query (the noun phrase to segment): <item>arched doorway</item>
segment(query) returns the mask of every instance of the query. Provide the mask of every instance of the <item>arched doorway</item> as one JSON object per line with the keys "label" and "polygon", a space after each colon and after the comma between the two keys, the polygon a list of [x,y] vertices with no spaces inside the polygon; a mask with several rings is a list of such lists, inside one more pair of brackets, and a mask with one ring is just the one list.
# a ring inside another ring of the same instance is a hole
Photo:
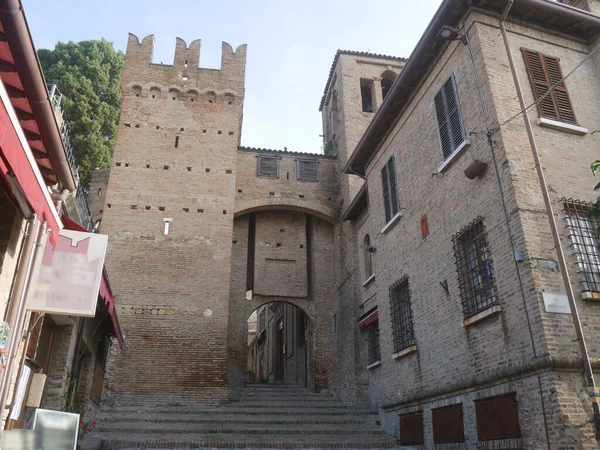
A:
{"label": "arched doorway", "polygon": [[302,309],[290,303],[278,301],[264,304],[254,311],[247,320],[248,330],[247,364],[246,383],[277,383],[294,384],[306,386],[308,379],[308,317]]}

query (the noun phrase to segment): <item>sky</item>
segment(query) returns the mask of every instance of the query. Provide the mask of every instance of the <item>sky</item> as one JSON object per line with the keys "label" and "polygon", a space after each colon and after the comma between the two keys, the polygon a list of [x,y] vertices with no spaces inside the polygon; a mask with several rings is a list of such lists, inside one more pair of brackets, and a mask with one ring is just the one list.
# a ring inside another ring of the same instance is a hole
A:
{"label": "sky", "polygon": [[322,152],[322,122],[318,108],[336,49],[364,51],[408,58],[442,0],[379,0],[374,3],[355,0],[188,0],[184,1],[134,0],[22,0],[23,5],[36,48],[53,48],[57,41],[76,41],[105,38],[119,50],[125,52],[128,34],[133,33],[140,39],[149,34],[155,34],[154,62],[172,64],[176,36],[189,43],[196,39],[202,39],[200,67],[220,68],[221,41],[227,41],[234,49],[241,44],[248,44],[242,142],[244,146],[316,153]]}

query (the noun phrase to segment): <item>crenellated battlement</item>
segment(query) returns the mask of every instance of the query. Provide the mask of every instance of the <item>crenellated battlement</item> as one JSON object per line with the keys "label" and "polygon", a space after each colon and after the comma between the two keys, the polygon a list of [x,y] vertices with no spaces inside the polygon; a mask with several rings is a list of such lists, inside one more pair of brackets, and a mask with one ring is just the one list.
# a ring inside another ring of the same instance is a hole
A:
{"label": "crenellated battlement", "polygon": [[[146,67],[153,64],[154,41],[155,41],[154,35],[149,35],[140,40],[134,33],[129,33],[126,54],[126,67],[133,69],[138,69]],[[201,39],[193,40],[188,46],[184,40],[177,36],[176,41],[173,65],[163,64],[158,65],[175,69],[182,71],[207,70],[199,67],[200,61]],[[235,52],[231,45],[226,42],[222,42],[221,72],[237,67],[241,65],[245,67],[247,45],[243,44],[237,47]]]}

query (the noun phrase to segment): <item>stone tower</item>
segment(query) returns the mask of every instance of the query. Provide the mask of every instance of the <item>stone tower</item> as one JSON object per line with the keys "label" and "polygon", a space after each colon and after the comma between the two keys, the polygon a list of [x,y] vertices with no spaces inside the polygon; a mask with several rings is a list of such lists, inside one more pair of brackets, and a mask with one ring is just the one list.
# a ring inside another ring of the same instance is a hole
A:
{"label": "stone tower", "polygon": [[107,260],[115,293],[121,306],[120,321],[126,335],[125,349],[110,366],[109,385],[113,398],[117,403],[222,402],[227,399],[227,332],[237,148],[240,140],[245,73],[246,45],[238,47],[235,52],[229,44],[223,42],[221,70],[199,68],[200,41],[196,40],[189,45],[177,37],[173,66],[152,63],[154,38],[151,34],[140,41],[130,33],[128,42],[122,81],[123,101],[115,150],[103,215],[102,232],[110,236]]}
{"label": "stone tower", "polygon": [[368,405],[366,387],[368,380],[365,370],[366,360],[364,339],[358,328],[357,319],[365,313],[363,302],[365,291],[364,280],[356,268],[360,266],[357,250],[362,243],[358,243],[353,222],[346,221],[348,213],[356,214],[366,207],[367,193],[363,180],[357,176],[343,174],[343,169],[395,79],[404,66],[404,58],[362,52],[338,50],[335,56],[319,109],[322,113],[324,144],[325,151],[336,156],[338,177],[337,207],[341,220],[336,223],[333,232],[334,263],[333,284],[333,314],[338,325],[333,346],[332,367],[330,375],[330,387],[347,403]]}

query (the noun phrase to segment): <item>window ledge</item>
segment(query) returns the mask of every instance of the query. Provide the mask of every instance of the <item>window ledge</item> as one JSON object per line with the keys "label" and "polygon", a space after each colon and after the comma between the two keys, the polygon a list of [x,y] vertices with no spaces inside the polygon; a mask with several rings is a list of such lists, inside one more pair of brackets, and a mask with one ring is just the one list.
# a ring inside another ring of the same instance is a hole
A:
{"label": "window ledge", "polygon": [[582,292],[582,299],[585,300],[592,301],[596,301],[600,302],[600,292],[596,291],[584,291],[586,292]]}
{"label": "window ledge", "polygon": [[363,283],[362,286],[365,287],[369,284],[375,279],[375,274],[371,274]]}
{"label": "window ledge", "polygon": [[455,151],[444,161],[438,169],[438,173],[444,172],[458,157],[470,144],[470,140],[466,139],[463,143],[459,145]]}
{"label": "window ledge", "polygon": [[400,209],[396,215],[392,217],[390,221],[381,229],[381,233],[384,234],[393,224],[397,222],[402,215],[402,211]]}
{"label": "window ledge", "polygon": [[588,129],[586,128],[575,125],[562,122],[544,118],[540,118],[536,121],[539,126],[569,133],[577,135],[584,135],[588,134]]}
{"label": "window ledge", "polygon": [[400,351],[395,353],[392,355],[392,359],[398,360],[399,359],[405,356],[415,352],[417,351],[417,347],[416,345],[412,345]]}
{"label": "window ledge", "polygon": [[494,305],[480,312],[473,316],[463,320],[463,327],[467,327],[479,322],[493,315],[500,313],[502,310],[501,306],[497,305]]}
{"label": "window ledge", "polygon": [[381,360],[378,360],[368,365],[367,368],[369,370],[373,369],[379,366],[381,366],[382,363]]}

